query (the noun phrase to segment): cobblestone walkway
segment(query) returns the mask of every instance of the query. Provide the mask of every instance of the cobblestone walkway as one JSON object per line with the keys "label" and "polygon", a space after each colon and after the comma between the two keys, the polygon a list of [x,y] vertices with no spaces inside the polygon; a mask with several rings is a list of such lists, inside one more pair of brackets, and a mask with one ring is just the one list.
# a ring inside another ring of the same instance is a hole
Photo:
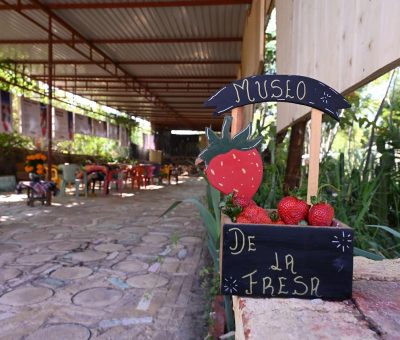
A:
{"label": "cobblestone walkway", "polygon": [[205,297],[199,283],[199,272],[204,263],[206,251],[204,244],[204,228],[196,210],[189,205],[182,205],[162,219],[157,218],[174,200],[202,195],[204,191],[204,182],[196,178],[186,178],[178,186],[172,185],[156,190],[131,191],[124,194],[76,199],[72,197],[55,199],[52,207],[40,206],[37,202],[34,208],[27,207],[25,202],[0,203],[0,339],[78,340],[83,339],[202,339],[205,334]]}

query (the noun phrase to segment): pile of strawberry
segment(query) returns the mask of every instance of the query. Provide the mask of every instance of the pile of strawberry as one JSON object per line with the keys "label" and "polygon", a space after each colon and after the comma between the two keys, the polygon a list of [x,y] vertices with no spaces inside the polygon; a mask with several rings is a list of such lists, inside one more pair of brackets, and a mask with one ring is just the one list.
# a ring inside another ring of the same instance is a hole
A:
{"label": "pile of strawberry", "polygon": [[313,205],[311,207],[304,201],[292,196],[286,196],[279,202],[277,211],[268,212],[264,209],[260,207],[252,200],[228,195],[228,199],[222,207],[222,211],[238,223],[267,224],[281,224],[292,225],[305,224],[313,226],[331,226],[334,215],[334,209],[330,204],[323,202],[318,202],[315,197],[312,200]]}

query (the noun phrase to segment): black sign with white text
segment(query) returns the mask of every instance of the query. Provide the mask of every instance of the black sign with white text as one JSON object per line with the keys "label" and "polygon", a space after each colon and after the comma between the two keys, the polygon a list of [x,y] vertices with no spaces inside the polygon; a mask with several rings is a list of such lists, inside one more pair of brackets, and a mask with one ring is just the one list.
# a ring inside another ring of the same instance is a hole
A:
{"label": "black sign with white text", "polygon": [[348,227],[328,227],[256,225],[231,224],[224,224],[223,229],[220,294],[229,295],[264,297],[291,297],[311,299],[316,298],[321,298],[333,300],[341,300],[351,298],[352,290],[353,252],[353,230]]}
{"label": "black sign with white text", "polygon": [[218,91],[205,102],[203,106],[216,108],[214,115],[218,116],[236,107],[263,102],[287,102],[299,104],[315,108],[330,115],[330,116],[339,122],[339,110],[350,107],[350,105],[343,96],[327,85],[317,80],[308,77],[293,75],[258,75],[238,80],[224,87]]}

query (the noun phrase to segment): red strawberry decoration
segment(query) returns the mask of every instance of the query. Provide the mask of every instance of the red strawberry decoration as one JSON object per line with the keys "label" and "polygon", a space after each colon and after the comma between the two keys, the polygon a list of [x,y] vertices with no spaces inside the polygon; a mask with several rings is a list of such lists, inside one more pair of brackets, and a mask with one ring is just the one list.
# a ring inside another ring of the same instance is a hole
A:
{"label": "red strawberry decoration", "polygon": [[250,139],[251,129],[251,123],[233,138],[230,137],[230,130],[232,117],[226,116],[224,119],[221,139],[210,129],[206,127],[206,134],[208,139],[209,145],[199,156],[206,163],[206,170],[205,172],[210,184],[226,195],[235,191],[235,196],[251,199],[258,189],[262,179],[263,171],[263,166],[261,157],[256,147],[262,140],[262,135],[254,139]]}
{"label": "red strawberry decoration", "polygon": [[233,202],[237,205],[242,206],[240,207],[244,208],[251,205],[256,205],[256,204],[253,200],[243,197],[237,197],[236,194],[233,198]]}
{"label": "red strawberry decoration", "polygon": [[298,198],[291,196],[287,196],[282,198],[278,205],[278,213],[281,218],[285,223],[285,224],[296,225],[302,220],[306,219],[308,212],[308,206],[306,202],[298,199]]}
{"label": "red strawberry decoration", "polygon": [[247,223],[247,224],[251,223],[250,220],[245,217],[241,215],[239,215],[237,219],[237,223]]}
{"label": "red strawberry decoration", "polygon": [[270,217],[272,225],[273,224],[278,224],[283,225],[285,224],[281,219],[279,216],[277,211],[273,211],[269,213],[269,217]]}
{"label": "red strawberry decoration", "polygon": [[[334,211],[333,207],[329,204],[324,202],[320,202],[315,204],[310,208],[308,215],[308,221],[311,226],[331,226],[333,218],[334,218]],[[316,197],[312,197],[311,199],[313,203],[316,201]]]}
{"label": "red strawberry decoration", "polygon": [[240,217],[242,221],[242,218],[246,219],[250,222],[247,223],[262,224],[271,224],[271,220],[268,215],[267,211],[260,207],[254,204],[255,205],[249,205],[246,207],[244,209],[241,213],[238,218],[238,222]]}

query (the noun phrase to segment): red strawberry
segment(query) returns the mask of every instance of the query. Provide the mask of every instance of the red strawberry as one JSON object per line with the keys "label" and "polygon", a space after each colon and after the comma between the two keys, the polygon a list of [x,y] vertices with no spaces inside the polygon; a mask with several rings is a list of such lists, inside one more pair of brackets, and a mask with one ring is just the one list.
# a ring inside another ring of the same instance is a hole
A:
{"label": "red strawberry", "polygon": [[281,219],[279,216],[277,211],[271,211],[269,214],[270,220],[271,218],[271,223],[274,224],[278,224],[283,225],[285,224]]}
{"label": "red strawberry", "polygon": [[237,223],[251,223],[250,220],[245,217],[241,215],[240,214],[237,218]]}
{"label": "red strawberry", "polygon": [[286,196],[279,202],[278,207],[278,213],[281,218],[286,224],[297,225],[300,221],[306,219],[308,211],[308,206],[306,202],[298,199],[292,196]]}
{"label": "red strawberry", "polygon": [[255,219],[255,218],[259,213],[259,207],[255,205],[251,205],[246,207],[245,207],[242,212],[242,215],[249,219],[250,220]]}
{"label": "red strawberry", "polygon": [[272,224],[272,222],[267,213],[266,211],[265,214],[262,214],[258,215],[258,220],[257,218],[258,223],[263,224]]}
{"label": "red strawberry", "polygon": [[254,205],[250,205],[246,207],[245,207],[241,215],[248,219],[251,223],[260,224],[268,224],[272,223],[266,211],[262,208],[258,206]]}
{"label": "red strawberry", "polygon": [[314,205],[310,208],[308,215],[308,220],[310,225],[315,226],[331,226],[334,215],[334,210],[332,206],[330,204],[321,202]]}
{"label": "red strawberry", "polygon": [[255,202],[253,200],[243,197],[236,197],[236,194],[233,199],[234,204],[241,206],[243,208],[244,208],[251,205],[255,205]]}
{"label": "red strawberry", "polygon": [[222,137],[220,138],[210,129],[206,127],[206,134],[208,139],[209,145],[199,156],[206,164],[206,175],[210,183],[217,189],[225,194],[235,192],[237,197],[251,199],[258,189],[262,179],[263,171],[262,159],[256,147],[261,141],[263,137],[260,136],[252,140],[250,139],[251,129],[251,123],[231,140],[230,129],[232,117],[226,116],[224,120],[222,131]]}

